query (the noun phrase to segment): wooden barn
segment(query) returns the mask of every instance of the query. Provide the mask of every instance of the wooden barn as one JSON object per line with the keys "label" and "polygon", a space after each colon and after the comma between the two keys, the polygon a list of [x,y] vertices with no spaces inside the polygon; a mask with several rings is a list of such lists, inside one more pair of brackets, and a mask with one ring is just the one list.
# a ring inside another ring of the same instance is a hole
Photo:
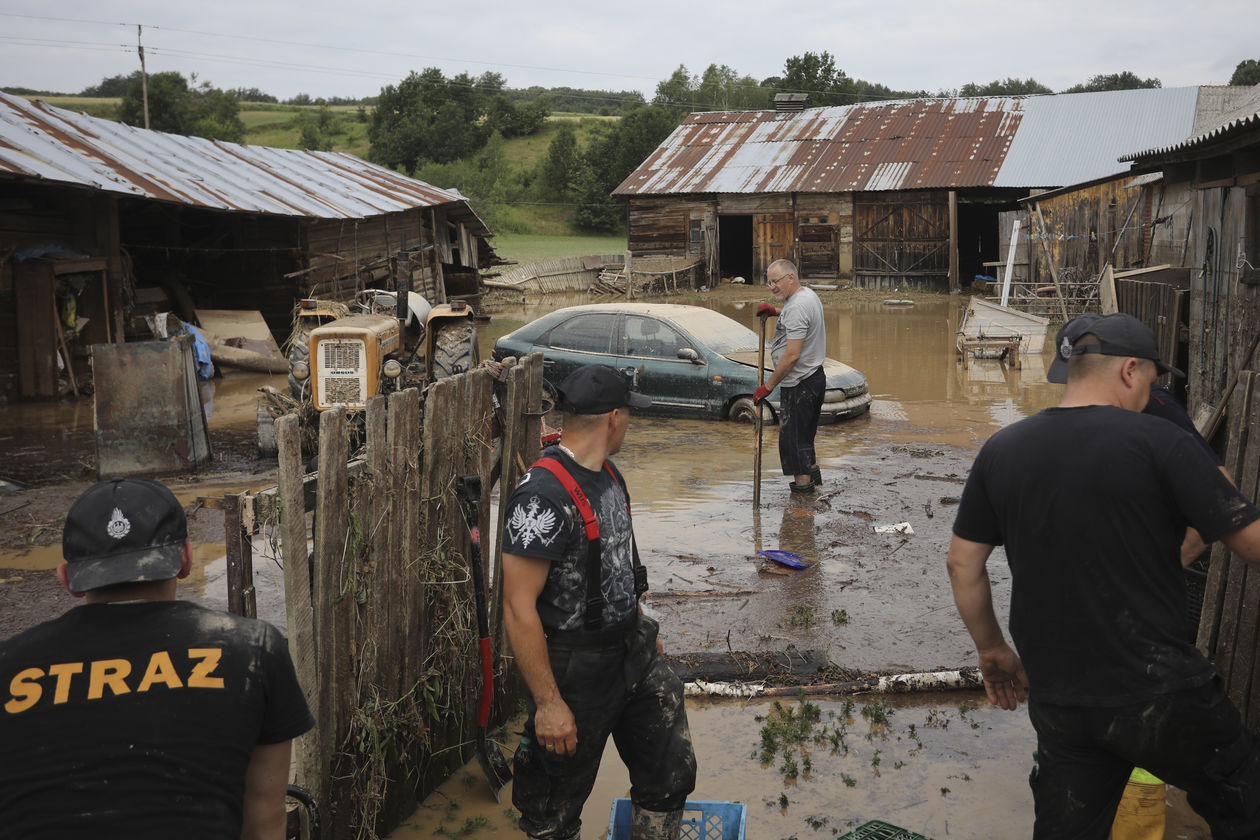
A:
{"label": "wooden barn", "polygon": [[389,277],[391,257],[400,250],[415,250],[413,286],[435,303],[480,292],[480,269],[492,254],[483,241],[491,233],[459,192],[437,188],[347,154],[249,146],[144,130],[0,93],[0,399],[55,397],[60,390],[58,371],[68,364],[86,378],[90,345],[143,338],[136,316],[169,311],[194,324],[193,309],[259,310],[278,341],[288,337],[296,300],[313,296],[348,301],[357,290]]}
{"label": "wooden barn", "polygon": [[805,277],[872,287],[960,288],[977,275],[989,275],[1002,256],[999,214],[1022,212],[1018,201],[1032,192],[1113,177],[1129,170],[1118,158],[1128,151],[1182,141],[1192,134],[1201,111],[1221,110],[1220,97],[1202,96],[1198,87],[1021,97],[894,101],[792,111],[693,113],[613,192],[629,199],[628,247],[632,255],[688,255],[705,259],[710,284],[739,275],[758,283],[767,265],[776,258],[793,258]]}

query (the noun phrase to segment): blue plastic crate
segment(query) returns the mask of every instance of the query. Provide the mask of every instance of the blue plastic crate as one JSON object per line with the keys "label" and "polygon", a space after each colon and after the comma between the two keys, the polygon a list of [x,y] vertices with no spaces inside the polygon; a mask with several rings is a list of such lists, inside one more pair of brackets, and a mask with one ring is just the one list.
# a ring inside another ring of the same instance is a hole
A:
{"label": "blue plastic crate", "polygon": [[[681,835],[682,840],[745,840],[746,804],[723,801],[696,801],[688,800],[685,804]],[[613,803],[610,817],[608,836],[609,840],[630,840],[632,804],[628,798],[616,798]]]}

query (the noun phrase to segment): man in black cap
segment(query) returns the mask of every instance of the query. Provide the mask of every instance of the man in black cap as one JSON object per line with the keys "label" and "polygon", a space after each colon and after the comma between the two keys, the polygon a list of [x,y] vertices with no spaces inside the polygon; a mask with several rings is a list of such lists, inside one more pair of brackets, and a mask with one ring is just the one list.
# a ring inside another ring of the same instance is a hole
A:
{"label": "man in black cap", "polygon": [[[956,604],[976,646],[988,696],[996,705],[1013,710],[1027,695],[1030,718],[1038,734],[1038,768],[1034,773],[1035,838],[1106,838],[1131,768],[1138,765],[1187,792],[1190,804],[1209,822],[1215,838],[1260,837],[1260,747],[1226,697],[1214,667],[1186,640],[1180,548],[1187,526],[1196,527],[1208,541],[1219,539],[1260,569],[1260,513],[1234,487],[1188,433],[1159,418],[1141,414],[1159,371],[1181,373],[1159,359],[1154,333],[1130,315],[1118,314],[1066,324],[1056,340],[1056,358],[1048,376],[1065,378],[1067,386],[1061,404],[998,431],[981,449],[968,479],[953,530],[948,566]],[[1012,576],[1010,628],[1018,656],[1006,642],[994,612],[985,561],[998,544],[1004,546]]]}
{"label": "man in black cap", "polygon": [[525,473],[507,502],[503,549],[506,630],[519,668],[529,690],[525,734],[515,755],[513,804],[521,813],[520,826],[530,837],[569,840],[579,837],[581,810],[593,786],[608,735],[612,736],[630,774],[634,840],[676,840],[686,797],[694,789],[696,766],[685,712],[682,683],[659,656],[656,622],[638,611],[638,598],[648,586],[634,541],[628,493],[621,474],[607,459],[621,449],[632,408],[648,407],[650,400],[631,390],[625,376],[610,367],[590,364],[572,373],[558,388],[563,421],[563,442],[551,448]]}
{"label": "man in black cap", "polygon": [[84,837],[187,838],[283,838],[291,740],[315,724],[297,681],[284,637],[268,623],[216,612],[176,599],[176,579],[188,576],[191,560],[185,513],[173,494],[158,481],[120,479],[99,483],[84,492],[67,513],[59,578],[67,590],[87,603],[0,643],[0,838]]}

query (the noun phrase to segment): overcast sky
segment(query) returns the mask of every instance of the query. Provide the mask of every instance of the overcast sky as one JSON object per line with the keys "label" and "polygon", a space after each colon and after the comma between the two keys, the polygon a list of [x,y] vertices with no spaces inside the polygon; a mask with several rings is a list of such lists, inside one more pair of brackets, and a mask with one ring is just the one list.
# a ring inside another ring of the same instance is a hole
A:
{"label": "overcast sky", "polygon": [[793,3],[619,0],[603,3],[486,0],[476,3],[385,0],[287,2],[275,0],[0,0],[0,84],[74,93],[106,77],[138,69],[136,24],[142,24],[148,70],[191,72],[221,88],[255,87],[283,99],[296,95],[358,97],[373,95],[411,71],[436,66],[446,73],[498,71],[512,87],[563,85],[604,90],[639,90],[650,98],[657,83],[683,63],[695,75],[714,62],[759,79],[781,74],[786,57],[828,50],[849,76],[902,89],[940,90],[1011,77],[1031,78],[1058,91],[1098,74],[1129,70],[1143,78],[1156,77],[1167,87],[1227,83],[1240,60],[1260,57],[1260,4],[1254,0],[1149,0],[1123,3],[1076,0],[1013,3],[994,0],[872,0]]}

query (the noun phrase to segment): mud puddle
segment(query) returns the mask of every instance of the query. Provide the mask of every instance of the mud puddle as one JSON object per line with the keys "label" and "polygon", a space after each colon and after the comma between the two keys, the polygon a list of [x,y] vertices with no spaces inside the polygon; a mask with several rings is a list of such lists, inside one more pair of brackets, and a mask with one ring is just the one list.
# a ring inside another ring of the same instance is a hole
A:
{"label": "mud puddle", "polygon": [[[1036,739],[1024,708],[1008,713],[990,706],[981,692],[794,700],[688,701],[688,716],[699,765],[699,782],[690,799],[741,802],[747,806],[747,837],[751,839],[831,837],[870,820],[881,820],[936,839],[1002,840],[1031,834],[1033,807],[1027,780]],[[392,840],[443,837],[520,837],[509,786],[496,804],[475,760],[427,798],[412,816],[388,836]],[[583,813],[582,840],[605,838],[612,799],[628,796],[629,778],[611,744]],[[1205,827],[1174,792],[1166,838],[1208,838]]]}

